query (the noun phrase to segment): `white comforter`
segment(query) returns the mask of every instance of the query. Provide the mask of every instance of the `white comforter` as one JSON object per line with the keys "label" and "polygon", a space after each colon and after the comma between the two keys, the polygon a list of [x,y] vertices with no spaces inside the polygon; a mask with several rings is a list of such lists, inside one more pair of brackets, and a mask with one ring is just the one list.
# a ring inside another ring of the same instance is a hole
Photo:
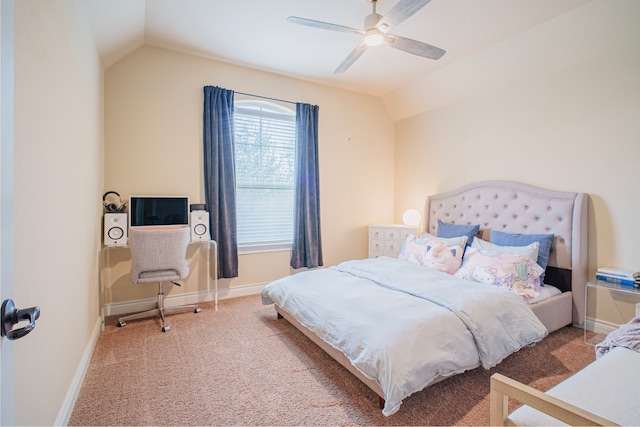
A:
{"label": "white comforter", "polygon": [[341,263],[334,267],[300,273],[272,282],[262,290],[263,304],[275,303],[328,343],[345,354],[354,366],[367,377],[379,383],[384,394],[385,404],[382,413],[389,416],[398,410],[404,398],[428,385],[439,377],[453,375],[481,365],[488,370],[510,354],[543,338],[548,332],[522,298],[504,289],[465,280],[399,259],[381,257]]}

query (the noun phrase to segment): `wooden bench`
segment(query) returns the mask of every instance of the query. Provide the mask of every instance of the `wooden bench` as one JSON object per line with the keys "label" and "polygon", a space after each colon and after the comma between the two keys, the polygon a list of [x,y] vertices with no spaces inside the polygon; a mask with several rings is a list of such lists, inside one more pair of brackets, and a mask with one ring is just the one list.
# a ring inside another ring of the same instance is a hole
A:
{"label": "wooden bench", "polygon": [[[603,356],[544,393],[500,374],[495,374],[491,377],[490,408],[490,425],[559,425],[559,421],[572,425],[640,425],[640,353],[623,347],[615,347]],[[508,401],[511,398],[524,404],[509,415],[508,411]]]}

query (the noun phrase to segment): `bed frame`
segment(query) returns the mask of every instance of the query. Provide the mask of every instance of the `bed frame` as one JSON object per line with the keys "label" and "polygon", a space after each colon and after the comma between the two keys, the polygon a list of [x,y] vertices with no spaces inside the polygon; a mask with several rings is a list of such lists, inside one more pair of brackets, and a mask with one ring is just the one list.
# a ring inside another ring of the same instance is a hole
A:
{"label": "bed frame", "polygon": [[570,324],[581,326],[585,321],[585,291],[587,279],[588,194],[582,193],[552,191],[508,181],[485,181],[467,185],[452,191],[428,197],[426,201],[424,227],[425,231],[435,235],[438,220],[445,222],[461,224],[480,224],[481,239],[490,240],[490,231],[495,230],[512,233],[555,234],[544,281],[558,287],[563,293],[531,306],[534,312],[550,332]]}
{"label": "bed frame", "polygon": [[[534,312],[550,332],[571,324],[583,325],[585,317],[584,297],[587,280],[587,194],[551,191],[509,181],[485,181],[467,185],[452,191],[427,197],[424,218],[424,230],[434,235],[438,219],[448,223],[481,225],[481,236],[488,241],[491,229],[514,233],[555,234],[550,254],[545,281],[561,289],[561,294],[531,305]],[[283,309],[276,305],[277,316],[287,320],[376,393],[380,398],[380,408],[384,407],[384,395],[378,383],[367,378],[354,367],[344,354],[322,340]],[[446,378],[442,377],[434,380],[431,385]]]}

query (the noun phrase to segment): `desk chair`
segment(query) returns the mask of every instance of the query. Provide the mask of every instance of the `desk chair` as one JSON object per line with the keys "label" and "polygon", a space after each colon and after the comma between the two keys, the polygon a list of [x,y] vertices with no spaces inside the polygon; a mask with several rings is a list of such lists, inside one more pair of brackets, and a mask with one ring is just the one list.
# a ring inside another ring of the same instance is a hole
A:
{"label": "desk chair", "polygon": [[131,265],[130,279],[134,284],[159,282],[157,308],[147,311],[119,318],[118,326],[123,327],[130,320],[147,318],[160,315],[163,324],[162,332],[170,331],[170,326],[166,324],[165,315],[192,309],[196,314],[201,311],[197,304],[168,307],[164,306],[163,282],[169,281],[177,286],[181,286],[173,281],[186,278],[189,273],[189,267],[186,258],[186,253],[190,238],[190,228],[183,226],[174,227],[155,227],[133,228],[129,229],[129,242],[131,253]]}

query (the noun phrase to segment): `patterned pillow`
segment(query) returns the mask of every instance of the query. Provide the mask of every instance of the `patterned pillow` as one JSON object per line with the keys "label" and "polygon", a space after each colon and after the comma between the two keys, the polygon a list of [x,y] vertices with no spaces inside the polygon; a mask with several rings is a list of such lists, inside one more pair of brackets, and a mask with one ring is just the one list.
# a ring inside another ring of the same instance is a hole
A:
{"label": "patterned pillow", "polygon": [[410,262],[426,266],[427,267],[452,274],[457,271],[461,264],[464,250],[463,249],[466,242],[466,236],[462,239],[455,238],[455,244],[451,244],[450,239],[443,239],[437,238],[426,233],[422,233],[421,237],[419,238],[412,234],[408,236],[402,246],[398,255],[398,259],[405,259]]}
{"label": "patterned pillow", "polygon": [[505,252],[487,251],[475,248],[468,248],[464,256],[461,268],[456,272],[455,276],[465,279],[506,288],[521,296],[527,301],[539,295],[540,291],[540,276],[544,271],[531,257]]}
{"label": "patterned pillow", "polygon": [[427,246],[427,250],[424,258],[423,265],[432,269],[433,269],[451,274],[455,273],[460,268],[462,261],[464,250],[462,246],[450,246],[443,242],[436,240],[432,240]]}
{"label": "patterned pillow", "polygon": [[[509,233],[492,230],[491,233],[491,241],[498,245],[521,246],[529,245],[534,242],[539,242],[539,255],[534,259],[545,271],[547,266],[551,248],[555,234],[527,234]],[[541,285],[543,285],[544,273],[541,276]]]}
{"label": "patterned pillow", "polygon": [[400,259],[404,259],[417,264],[423,264],[427,248],[428,239],[417,238],[414,234],[409,234],[403,243],[399,252],[398,257]]}

